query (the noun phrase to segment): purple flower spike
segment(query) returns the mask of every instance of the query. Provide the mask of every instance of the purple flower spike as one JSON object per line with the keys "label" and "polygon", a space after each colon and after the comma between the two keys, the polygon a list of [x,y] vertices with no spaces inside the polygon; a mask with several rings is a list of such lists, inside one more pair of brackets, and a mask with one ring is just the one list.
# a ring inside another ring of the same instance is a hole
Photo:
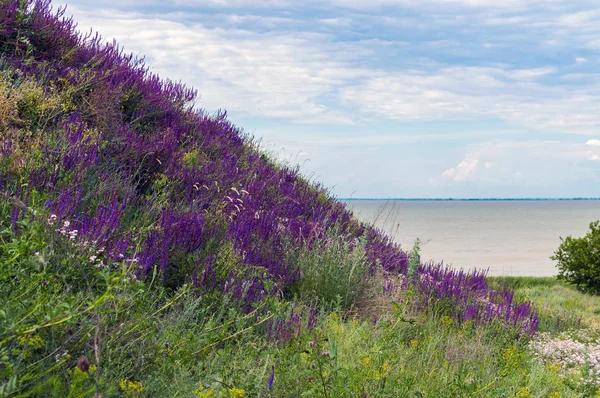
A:
{"label": "purple flower spike", "polygon": [[272,365],[272,371],[267,381],[267,385],[266,386],[267,390],[271,390],[274,380],[275,375],[274,372],[274,365]]}

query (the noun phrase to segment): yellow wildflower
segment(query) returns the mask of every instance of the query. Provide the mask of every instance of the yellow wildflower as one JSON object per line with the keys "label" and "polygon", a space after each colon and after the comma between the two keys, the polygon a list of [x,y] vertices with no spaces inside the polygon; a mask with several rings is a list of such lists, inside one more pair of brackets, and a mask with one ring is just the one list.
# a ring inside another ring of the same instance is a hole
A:
{"label": "yellow wildflower", "polygon": [[230,388],[229,391],[230,397],[233,398],[240,398],[245,397],[247,393],[246,392],[245,390],[236,388]]}
{"label": "yellow wildflower", "polygon": [[303,351],[300,355],[300,360],[302,364],[310,362],[310,355],[308,353],[304,352]]}
{"label": "yellow wildflower", "polygon": [[197,150],[194,150],[190,152],[186,152],[182,157],[182,161],[183,165],[190,168],[194,166],[198,161],[199,154]]}
{"label": "yellow wildflower", "polygon": [[217,392],[213,389],[206,389],[202,384],[199,388],[194,391],[193,392],[194,395],[200,398],[208,398],[215,397]]}
{"label": "yellow wildflower", "polygon": [[561,369],[561,365],[559,362],[555,361],[552,362],[547,364],[546,366],[547,370],[555,373],[559,372]]}
{"label": "yellow wildflower", "polygon": [[385,361],[381,366],[381,370],[376,373],[376,379],[378,380],[387,376],[388,373],[391,368],[388,361]]}
{"label": "yellow wildflower", "polygon": [[442,326],[446,328],[447,328],[451,326],[453,322],[451,317],[447,316],[443,316],[441,319]]}
{"label": "yellow wildflower", "polygon": [[45,343],[43,339],[38,335],[34,335],[32,336],[22,336],[19,338],[19,342],[21,346],[23,346],[27,345],[33,349],[39,349],[44,347]]}
{"label": "yellow wildflower", "polygon": [[143,385],[139,382],[124,379],[119,383],[120,389],[124,392],[126,397],[132,397],[139,396],[142,392],[144,389]]}
{"label": "yellow wildflower", "polygon": [[533,397],[533,396],[527,387],[522,387],[517,391],[516,396],[519,397]]}
{"label": "yellow wildflower", "polygon": [[382,373],[385,374],[390,370],[390,366],[388,361],[385,361],[382,365]]}

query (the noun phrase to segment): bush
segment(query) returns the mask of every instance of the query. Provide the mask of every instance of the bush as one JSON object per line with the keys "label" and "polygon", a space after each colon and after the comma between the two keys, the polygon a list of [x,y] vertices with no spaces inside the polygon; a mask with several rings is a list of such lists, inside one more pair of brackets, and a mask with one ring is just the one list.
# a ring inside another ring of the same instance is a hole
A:
{"label": "bush", "polygon": [[576,285],[580,290],[591,293],[600,293],[600,221],[595,221],[590,224],[590,230],[584,237],[578,238],[573,238],[569,236],[565,238],[561,238],[561,244],[551,259],[557,261],[557,266],[559,270],[558,277]]}

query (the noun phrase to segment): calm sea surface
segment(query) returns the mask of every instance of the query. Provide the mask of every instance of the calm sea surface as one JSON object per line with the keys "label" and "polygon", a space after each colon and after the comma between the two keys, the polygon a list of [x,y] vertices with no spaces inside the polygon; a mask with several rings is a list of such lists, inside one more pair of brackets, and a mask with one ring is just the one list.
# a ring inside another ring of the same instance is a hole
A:
{"label": "calm sea surface", "polygon": [[427,243],[422,244],[422,260],[442,261],[457,268],[478,268],[489,269],[489,275],[549,276],[557,273],[555,263],[549,258],[560,244],[560,236],[585,236],[590,222],[600,219],[600,201],[413,201],[347,200],[348,206],[360,220],[373,224],[389,234],[406,249],[410,249],[416,237]]}

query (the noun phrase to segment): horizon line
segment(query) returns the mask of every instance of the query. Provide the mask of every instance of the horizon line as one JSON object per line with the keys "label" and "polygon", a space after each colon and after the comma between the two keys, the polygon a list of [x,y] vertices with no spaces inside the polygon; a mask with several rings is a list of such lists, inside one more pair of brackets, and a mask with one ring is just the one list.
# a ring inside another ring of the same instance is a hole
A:
{"label": "horizon line", "polygon": [[377,200],[398,201],[595,201],[600,200],[600,197],[526,197],[517,197],[497,198],[493,197],[485,198],[455,198],[451,197],[441,198],[395,198],[385,197],[381,198],[373,197],[365,197],[361,198],[338,198],[338,200],[342,200],[349,201],[354,200],[373,201]]}

